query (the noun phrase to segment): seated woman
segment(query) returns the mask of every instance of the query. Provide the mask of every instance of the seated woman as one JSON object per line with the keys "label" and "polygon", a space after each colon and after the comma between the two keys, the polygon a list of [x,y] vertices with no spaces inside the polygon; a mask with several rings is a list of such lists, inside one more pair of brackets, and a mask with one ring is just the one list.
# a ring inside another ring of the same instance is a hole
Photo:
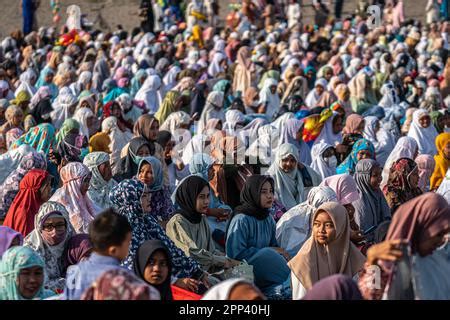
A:
{"label": "seated woman", "polygon": [[304,121],[296,119],[287,119],[281,131],[280,140],[280,145],[287,143],[294,145],[297,149],[300,157],[299,161],[307,166],[311,165],[312,160],[311,155],[311,150],[307,144],[302,140]]}
{"label": "seated woman", "polygon": [[43,123],[32,128],[18,139],[11,145],[10,150],[16,149],[23,145],[27,145],[32,147],[38,152],[40,152],[48,156],[50,149],[53,145],[55,140],[55,129],[52,125],[47,123]]}
{"label": "seated woman", "polygon": [[311,235],[311,218],[317,208],[326,202],[337,201],[336,193],[329,187],[319,186],[311,189],[309,193],[306,201],[292,208],[283,215],[276,225],[276,235],[277,241],[281,248],[285,249],[291,256],[295,256],[301,248],[304,243]]}
{"label": "seated woman", "polygon": [[70,239],[75,233],[69,219],[69,215],[64,206],[59,203],[49,201],[42,205],[35,219],[35,229],[24,239],[24,245],[32,249],[39,254],[44,261],[45,265],[45,287],[55,292],[59,292],[63,290],[65,283],[63,272],[63,253]]}
{"label": "seated woman", "polygon": [[167,186],[163,186],[163,175],[161,162],[154,157],[149,156],[142,159],[139,164],[136,177],[135,179],[141,182],[144,186],[144,195],[149,198],[149,204],[148,211],[145,213],[152,215],[164,229],[169,220],[173,216],[174,208],[170,198],[170,192]]}
{"label": "seated woman", "polygon": [[119,182],[126,179],[131,179],[135,175],[138,170],[138,166],[142,158],[153,155],[155,152],[155,146],[145,139],[146,138],[138,137],[131,139],[131,140],[128,146],[128,152],[125,157],[121,158],[113,172],[113,176],[115,180]]}
{"label": "seated woman", "polygon": [[121,156],[122,149],[127,145],[132,136],[131,132],[121,130],[118,125],[116,117],[111,116],[103,120],[101,129],[103,133],[107,133],[110,139],[109,150],[111,154],[111,165],[114,171],[116,167],[120,160]]}
{"label": "seated woman", "polygon": [[84,158],[83,163],[92,172],[92,176],[87,194],[89,198],[100,210],[104,210],[112,206],[112,205],[109,199],[109,191],[118,184],[112,177],[112,171],[110,163],[110,155],[104,152],[94,152],[89,154]]}
{"label": "seated woman", "polygon": [[360,160],[365,159],[375,159],[375,150],[373,144],[369,141],[365,139],[360,139],[353,145],[351,153],[348,156],[336,169],[337,174],[348,174],[353,175],[356,165]]}
{"label": "seated woman", "polygon": [[365,125],[365,122],[363,117],[357,114],[350,114],[345,120],[345,125],[342,129],[342,142],[337,149],[338,163],[341,163],[348,157],[352,150],[354,144],[359,140],[363,138],[363,134]]}
{"label": "seated woman", "polygon": [[206,216],[203,216],[209,208],[210,198],[210,188],[208,182],[202,178],[197,176],[191,176],[184,180],[177,190],[175,198],[178,209],[167,225],[167,234],[178,247],[181,248],[186,255],[191,257],[199,263],[205,271],[212,273],[225,268],[229,268],[240,263],[225,257],[224,253],[216,249],[211,233]]}
{"label": "seated woman", "polygon": [[350,227],[349,218],[345,208],[337,202],[328,202],[319,207],[312,218],[312,235],[305,243],[296,256],[288,263],[291,273],[292,296],[295,301],[301,299],[312,286],[319,281],[331,275],[340,273],[353,277],[362,269],[365,261],[364,257],[359,251],[350,241]]}
{"label": "seated woman", "polygon": [[8,227],[4,226],[0,226],[0,261],[1,261],[3,254],[9,249],[15,246],[21,246],[23,243],[23,236],[18,232]]}
{"label": "seated woman", "polygon": [[[362,159],[356,166],[356,170],[354,175],[354,179],[357,185],[361,198],[355,201],[353,204],[355,208],[355,221],[366,236],[367,240],[372,241],[374,240],[375,229],[384,221],[390,220],[391,216],[390,209],[380,188],[381,176],[381,167],[375,160],[369,159]],[[371,232],[367,233],[371,228]]]}
{"label": "seated woman", "polygon": [[427,110],[419,109],[413,113],[413,119],[407,136],[415,139],[418,145],[419,154],[428,154],[434,156],[437,152],[436,146],[434,142],[438,134],[437,130],[431,122],[431,118]]}
{"label": "seated woman", "polygon": [[308,193],[311,188],[320,184],[321,180],[320,176],[313,170],[299,161],[299,156],[298,149],[293,145],[289,143],[284,143],[278,147],[275,161],[269,169],[267,173],[274,179],[275,185],[275,191],[276,199],[288,210],[297,205],[305,200]]}
{"label": "seated woman", "polygon": [[286,262],[290,257],[286,251],[278,246],[275,235],[275,222],[271,215],[269,210],[272,206],[274,201],[274,181],[270,176],[254,175],[248,178],[241,193],[242,203],[235,210],[227,231],[226,248],[226,253],[228,257],[236,260],[246,260],[253,268],[255,279],[255,284],[264,292],[270,293],[274,287],[282,285],[289,278],[289,271]]}
{"label": "seated woman", "polygon": [[16,196],[7,214],[3,225],[11,228],[21,233],[25,237],[35,229],[35,217],[38,212],[41,205],[49,200],[51,196],[51,178],[47,171],[39,169],[31,169],[24,177],[20,183],[20,190]]}
{"label": "seated woman", "polygon": [[217,301],[228,300],[245,300],[249,301],[266,300],[266,298],[262,292],[252,283],[244,279],[238,278],[234,279],[231,279],[224,281],[213,287],[203,296],[202,300],[213,300]]}
{"label": "seated woman", "polygon": [[133,268],[134,258],[139,247],[142,243],[148,240],[161,240],[166,246],[170,253],[170,257],[173,263],[173,275],[177,278],[176,285],[189,289],[188,285],[192,282],[198,285],[197,279],[202,279],[206,276],[203,271],[195,261],[185,255],[168,237],[164,230],[153,216],[144,213],[149,210],[150,199],[147,197],[143,197],[144,191],[144,184],[137,180],[125,180],[111,190],[110,195],[110,200],[119,213],[127,218],[132,228],[132,238],[129,253],[122,265],[131,270]]}
{"label": "seated woman", "polygon": [[105,272],[88,288],[82,296],[80,300],[95,300],[99,301],[104,300],[152,300],[160,300],[160,296],[158,290],[147,284],[126,270],[114,269]]}
{"label": "seated woman", "polygon": [[[419,155],[419,156],[415,158],[415,161],[418,166],[419,172],[419,187],[423,192],[427,192],[430,191],[430,179],[435,169],[436,163],[434,157],[433,157],[429,155]],[[450,152],[450,147],[449,150]]]}
{"label": "seated woman", "polygon": [[[367,253],[367,261],[359,278],[359,287],[364,298],[370,300],[379,300],[383,298],[399,300],[408,299],[433,300],[448,300],[450,296],[449,292],[450,282],[447,276],[450,269],[449,257],[449,247],[445,239],[450,231],[450,209],[446,201],[442,196],[432,193],[427,193],[413,199],[405,204],[399,207],[392,219],[385,242],[372,246]],[[398,263],[401,258],[411,261],[411,267],[408,271],[413,276],[403,277],[391,277],[395,272],[404,275],[405,269],[400,270]],[[379,283],[377,287],[368,285],[374,280],[374,275]],[[375,275],[373,271],[375,265],[381,273]],[[390,290],[389,288],[402,288],[402,290]],[[409,256],[404,256],[407,251]],[[407,278],[407,282],[401,280]]]}
{"label": "seated woman", "polygon": [[93,246],[89,239],[89,236],[86,234],[77,234],[72,237],[68,242],[63,255],[63,274],[65,275],[69,267],[87,259],[88,259],[93,251]]}
{"label": "seated woman", "polygon": [[419,172],[417,164],[412,159],[406,158],[401,158],[393,163],[392,167],[390,169],[389,178],[387,183],[382,190],[389,206],[391,210],[391,215],[393,216],[398,207],[412,199],[422,194],[422,192],[418,186],[419,176]]}
{"label": "seated woman", "polygon": [[335,149],[333,146],[324,142],[320,142],[313,145],[311,151],[311,155],[313,159],[311,164],[311,168],[320,175],[323,180],[328,177],[336,174],[337,161]]}
{"label": "seated woman", "polygon": [[88,228],[89,224],[100,210],[89,198],[87,194],[89,187],[92,174],[86,166],[78,162],[69,163],[61,169],[60,174],[63,186],[57,190],[50,199],[50,201],[57,202],[63,205],[68,211],[71,223],[76,233],[88,233]]}
{"label": "seated woman", "polygon": [[392,134],[381,127],[379,119],[375,116],[369,116],[365,118],[365,127],[363,135],[365,139],[369,140],[374,146],[377,162],[383,167],[388,157],[391,153],[394,148],[396,143]]}
{"label": "seated woman", "polygon": [[0,262],[0,278],[2,281],[0,288],[0,300],[43,300],[55,294],[49,290],[44,289],[44,281],[45,265],[43,260],[38,254],[28,247],[16,246],[5,252]]}

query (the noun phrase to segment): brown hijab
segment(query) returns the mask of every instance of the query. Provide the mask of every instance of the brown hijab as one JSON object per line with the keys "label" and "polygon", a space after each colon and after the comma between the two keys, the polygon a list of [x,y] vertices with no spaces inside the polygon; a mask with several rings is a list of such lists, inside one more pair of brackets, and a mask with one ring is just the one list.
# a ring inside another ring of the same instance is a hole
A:
{"label": "brown hijab", "polygon": [[134,136],[137,137],[141,136],[142,137],[149,141],[151,141],[150,136],[150,129],[153,123],[153,122],[158,121],[154,116],[147,114],[140,116],[134,126],[133,131]]}
{"label": "brown hijab", "polygon": [[450,208],[446,200],[440,195],[429,192],[415,198],[400,206],[394,215],[386,236],[386,240],[404,239],[409,241],[413,255],[417,250],[418,244],[437,235],[450,227]]}
{"label": "brown hijab", "polygon": [[350,242],[350,224],[348,214],[345,208],[340,204],[336,202],[329,202],[320,206],[316,211],[311,221],[312,225],[317,214],[324,211],[329,214],[334,224],[336,231],[336,239],[327,245],[322,246],[317,243],[313,235],[307,240],[298,253],[288,264],[289,267],[308,291],[316,282],[334,274],[344,274],[352,277],[364,266],[365,258],[360,251]]}

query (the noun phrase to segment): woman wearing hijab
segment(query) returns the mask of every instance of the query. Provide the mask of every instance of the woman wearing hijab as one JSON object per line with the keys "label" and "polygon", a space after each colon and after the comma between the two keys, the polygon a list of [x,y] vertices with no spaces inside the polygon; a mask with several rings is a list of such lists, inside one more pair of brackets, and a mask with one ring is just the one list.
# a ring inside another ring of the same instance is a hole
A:
{"label": "woman wearing hijab", "polygon": [[266,300],[266,298],[262,292],[251,282],[245,279],[241,278],[236,278],[223,281],[213,287],[203,296],[201,300],[225,301],[226,300],[238,300],[245,301],[243,300],[251,301]]}
{"label": "woman wearing hijab", "polygon": [[63,163],[74,162],[80,162],[88,151],[87,146],[88,146],[87,141],[85,137],[79,134],[69,133],[63,138],[61,142],[57,144],[56,150],[54,152],[59,155],[59,156],[63,161]]}
{"label": "woman wearing hijab", "polygon": [[351,95],[350,99],[353,111],[359,114],[363,114],[366,110],[374,105],[377,105],[377,100],[373,89],[372,88],[371,78],[366,72],[362,71],[355,76],[350,81],[348,85]]}
{"label": "woman wearing hijab", "polygon": [[226,247],[226,253],[229,258],[240,260],[246,260],[251,266],[252,264],[255,277],[255,284],[263,291],[270,292],[272,288],[281,285],[288,279],[289,273],[286,263],[289,257],[285,250],[279,247],[276,240],[275,234],[276,224],[269,211],[272,207],[274,199],[274,180],[268,176],[254,175],[247,180],[241,193],[241,205],[235,208],[234,215],[231,219],[229,225],[227,232]]}
{"label": "woman wearing hijab", "polygon": [[297,148],[293,144],[285,143],[278,148],[275,161],[269,169],[267,173],[275,180],[275,191],[276,199],[282,203],[287,210],[306,200],[306,196],[311,188],[320,184],[321,180],[320,176],[309,167],[300,162]]}
{"label": "woman wearing hijab", "polygon": [[10,174],[0,186],[0,217],[4,217],[8,211],[12,203],[20,189],[19,185],[24,176],[32,169],[41,169],[45,170],[47,166],[46,158],[41,154],[33,151],[28,154],[22,158],[17,168],[13,171]]}
{"label": "woman wearing hijab", "polygon": [[10,148],[10,149],[7,153],[0,155],[0,183],[3,184],[8,176],[18,167],[24,156],[25,156],[35,150],[28,145],[24,144],[15,149]]}
{"label": "woman wearing hijab", "polygon": [[312,225],[311,220],[312,216],[318,207],[327,202],[337,201],[336,193],[329,187],[319,186],[311,189],[309,193],[306,201],[290,209],[281,217],[276,226],[276,237],[280,247],[286,250],[290,256],[295,256],[299,251],[305,242],[311,235],[311,229]]}
{"label": "woman wearing hijab", "polygon": [[54,291],[63,289],[65,285],[65,281],[63,278],[63,254],[69,240],[75,233],[70,222],[69,215],[64,206],[55,202],[50,201],[43,204],[40,208],[38,213],[35,217],[35,229],[24,239],[24,245],[34,250],[45,261],[45,287]]}
{"label": "woman wearing hijab", "polygon": [[52,124],[58,129],[62,126],[66,119],[70,119],[73,115],[75,107],[78,101],[76,97],[72,95],[69,88],[65,87],[61,91],[52,106],[54,110],[50,114],[52,120]]}
{"label": "woman wearing hijab", "polygon": [[224,65],[226,66],[227,64],[227,59],[226,55],[220,52],[216,52],[213,57],[211,62],[208,68],[208,75],[212,78],[216,78],[217,74],[225,72]]}
{"label": "woman wearing hijab", "polygon": [[143,281],[139,279],[131,273],[124,270],[116,269],[104,272],[82,295],[81,300],[109,301],[114,300],[120,301],[127,300],[160,300],[160,294],[156,289],[148,285]]}
{"label": "woman wearing hijab", "polygon": [[106,133],[109,137],[111,142],[109,145],[109,149],[111,153],[110,156],[111,165],[114,172],[116,169],[116,167],[120,160],[120,156],[123,148],[127,145],[132,136],[130,132],[125,132],[120,129],[117,122],[117,117],[111,116],[102,121],[102,133]]}
{"label": "woman wearing hijab", "polygon": [[[0,300],[43,300],[55,294],[55,293],[44,288],[44,282],[45,264],[43,260],[38,254],[28,247],[17,246],[10,249],[5,253],[0,261],[0,281],[2,284],[0,287]],[[39,274],[36,278],[37,282],[31,286],[20,274],[29,272]]]}
{"label": "woman wearing hijab", "polygon": [[388,180],[390,169],[394,163],[401,158],[405,158],[414,159],[418,156],[418,146],[416,140],[410,137],[401,137],[397,142],[395,147],[389,156],[384,166],[382,176],[382,181],[380,186],[382,191]]}
{"label": "woman wearing hijab", "polygon": [[53,110],[51,99],[51,93],[49,87],[40,87],[37,92],[33,97],[30,102],[29,109],[30,109],[30,113],[33,117],[36,123],[36,124],[47,123],[51,123],[51,113]]}
{"label": "woman wearing hijab", "polygon": [[324,142],[320,142],[312,146],[311,153],[312,160],[311,167],[312,169],[319,174],[322,179],[332,176],[336,174],[337,160],[334,147]]}
{"label": "woman wearing hijab", "polygon": [[79,162],[70,162],[60,170],[60,175],[63,185],[53,195],[50,200],[50,201],[62,204],[67,210],[70,221],[76,233],[88,233],[88,227],[90,222],[93,221],[100,208],[95,206],[89,198],[87,194],[92,174],[86,166]]}
{"label": "woman wearing hijab", "polygon": [[87,194],[90,200],[98,207],[102,210],[104,210],[112,206],[112,204],[109,198],[109,192],[118,184],[112,177],[112,171],[110,163],[110,157],[107,153],[101,152],[94,152],[89,154],[84,158],[83,163],[92,172],[92,176]]}
{"label": "woman wearing hijab", "polygon": [[48,87],[50,91],[51,95],[51,99],[53,102],[56,97],[57,97],[59,92],[58,87],[54,84],[53,80],[55,75],[55,71],[48,69],[48,65],[41,73],[41,74],[40,78],[36,84],[36,88],[38,89],[42,87]]}
{"label": "woman wearing hijab", "polygon": [[282,130],[279,142],[280,146],[285,143],[293,144],[297,149],[300,157],[299,161],[309,166],[312,162],[311,155],[311,151],[305,142],[302,141],[302,134],[304,121],[295,119],[289,119],[285,121],[285,125]]}
{"label": "woman wearing hijab", "polygon": [[251,56],[251,52],[250,47],[244,46],[240,47],[237,53],[237,64],[234,72],[233,83],[232,88],[235,93],[239,91],[243,95],[252,84],[252,64],[250,56]]}
{"label": "woman wearing hijab", "polygon": [[229,136],[235,136],[237,132],[238,131],[244,127],[245,123],[245,116],[241,111],[232,109],[229,109],[225,114],[225,122],[223,126],[223,128]]}
{"label": "woman wearing hijab", "polygon": [[31,169],[23,178],[20,183],[20,189],[10,207],[6,215],[3,225],[11,228],[21,233],[25,237],[32,232],[35,227],[34,225],[35,217],[41,205],[47,201],[48,201],[51,196],[51,178],[47,171],[39,169]]}
{"label": "woman wearing hijab", "polygon": [[417,164],[412,159],[406,158],[401,158],[393,163],[390,169],[388,181],[384,188],[382,189],[388,204],[391,209],[391,214],[393,215],[399,206],[412,199],[422,194],[422,192],[418,186],[419,176],[419,172]]}
{"label": "woman wearing hijab", "polygon": [[323,78],[319,78],[321,79],[316,80],[314,90],[310,91],[305,100],[305,102],[308,108],[312,109],[318,106],[318,103],[321,99],[324,94],[324,92],[326,89],[328,84],[326,80]]}
{"label": "woman wearing hijab", "polygon": [[30,131],[22,136],[12,144],[10,149],[13,150],[18,148],[23,145],[28,145],[34,148],[37,152],[41,152],[48,156],[50,148],[54,146],[55,142],[55,129],[52,125],[47,123],[43,123],[30,129]]}
{"label": "woman wearing hijab", "polygon": [[24,116],[24,114],[23,110],[19,107],[15,105],[11,105],[6,109],[5,113],[5,117],[6,121],[0,128],[0,134],[6,135],[9,131],[15,129],[19,129],[23,132],[24,130],[22,125]]}
{"label": "woman wearing hijab", "polygon": [[95,119],[95,116],[93,112],[90,108],[84,107],[77,110],[74,115],[73,118],[75,120],[80,124],[80,132],[88,139],[90,138]]}
{"label": "woman wearing hijab", "polygon": [[15,246],[22,246],[23,242],[23,238],[22,234],[8,227],[4,226],[0,226],[0,264],[3,255],[7,250]]}
{"label": "woman wearing hijab", "polygon": [[188,278],[200,279],[204,275],[198,264],[190,258],[186,257],[182,251],[172,242],[163,229],[152,215],[146,214],[144,210],[148,210],[148,197],[142,197],[144,193],[144,184],[136,180],[125,180],[110,191],[110,200],[119,213],[127,218],[132,228],[132,239],[128,257],[124,260],[123,265],[131,270],[133,267],[134,258],[139,247],[143,243],[148,240],[160,240],[165,244],[169,251],[171,260],[173,264],[173,275],[179,279]]}
{"label": "woman wearing hijab", "polygon": [[421,109],[414,112],[413,116],[413,120],[410,128],[408,133],[408,137],[414,138],[418,144],[419,154],[428,154],[432,156],[436,155],[437,151],[435,144],[433,143],[438,135],[437,131],[431,122],[431,119],[428,112],[425,110]]}
{"label": "woman wearing hijab", "polygon": [[[439,187],[443,180],[447,172],[448,168],[450,168],[450,133],[443,133],[438,135],[435,141],[436,149],[437,149],[437,153],[434,158],[436,164],[432,175],[430,181],[430,190],[435,190]],[[431,143],[431,141],[428,142]]]}
{"label": "woman wearing hijab", "polygon": [[278,81],[272,78],[267,78],[264,83],[264,85],[259,95],[260,97],[260,105],[265,105],[265,114],[268,120],[268,121],[272,121],[273,117],[280,107],[281,103],[281,100],[277,92]]}
{"label": "woman wearing hijab", "polygon": [[227,258],[222,252],[215,247],[208,221],[205,215],[209,209],[210,199],[210,189],[208,181],[198,176],[190,176],[181,183],[176,192],[175,198],[176,204],[179,208],[174,214],[166,226],[167,234],[174,242],[187,256],[191,257],[199,263],[205,271],[212,272],[231,267],[239,263]]}
{"label": "woman wearing hijab", "polygon": [[183,103],[183,99],[181,94],[179,92],[175,91],[169,91],[165,96],[158,110],[155,115],[155,117],[160,123],[164,123],[164,122],[170,114],[174,112],[179,111]]}
{"label": "woman wearing hijab", "polygon": [[93,250],[93,246],[89,239],[89,234],[77,234],[70,238],[63,254],[63,271],[66,275],[67,270],[70,266],[75,265],[89,258]]}
{"label": "woman wearing hijab", "polygon": [[423,192],[427,192],[430,191],[430,179],[434,171],[436,162],[435,161],[433,157],[429,155],[419,155],[415,160],[419,170],[419,187]]}
{"label": "woman wearing hijab", "polygon": [[210,119],[218,119],[224,123],[226,119],[225,118],[225,114],[223,110],[224,100],[224,93],[214,91],[209,94],[207,99],[206,104],[201,114],[200,119],[198,125],[197,132],[203,133],[206,127],[207,123]]}
{"label": "woman wearing hijab", "polygon": [[116,166],[114,173],[113,171],[115,181],[121,181],[125,179],[129,179],[136,175],[138,171],[138,166],[142,158],[149,156],[155,153],[155,149],[154,145],[149,142],[144,138],[140,137],[136,137],[131,140],[128,146],[128,152],[126,156],[120,159]]}
{"label": "woman wearing hijab", "polygon": [[[450,283],[445,275],[450,267],[448,260],[448,246],[445,240],[446,236],[450,231],[450,209],[443,197],[433,193],[427,193],[417,197],[399,207],[392,220],[386,238],[386,242],[381,243],[369,250],[364,270],[360,273],[359,286],[364,298],[368,300],[380,300],[384,296],[388,299],[402,300],[406,299],[435,300],[448,300]],[[406,277],[393,277],[393,274],[405,275],[405,270],[400,267],[397,262],[405,251],[409,251],[410,270],[411,276]],[[367,285],[374,279],[373,268],[374,264],[380,272],[376,276],[380,285],[376,287]],[[408,246],[407,250],[402,250],[403,246]]]}
{"label": "woman wearing hijab", "polygon": [[337,174],[351,174],[351,175],[355,172],[355,168],[358,162],[363,159],[375,159],[375,152],[373,144],[369,141],[365,139],[360,139],[354,144],[351,152],[348,156],[344,161],[344,162],[339,165],[336,170]]}
{"label": "woman wearing hijab", "polygon": [[395,145],[395,141],[393,137],[390,133],[386,131],[380,126],[380,122],[377,117],[369,116],[364,118],[365,122],[365,126],[363,134],[364,138],[371,142],[375,149],[376,158],[378,163],[383,167],[388,157],[392,151]]}
{"label": "woman wearing hijab", "polygon": [[352,139],[350,140],[356,140],[361,137],[363,136],[363,134],[365,126],[365,122],[364,118],[360,115],[356,114],[352,114],[347,117],[347,118],[345,122],[345,125],[342,131],[344,138],[351,135]]}
{"label": "woman wearing hijab", "polygon": [[144,101],[147,109],[150,110],[150,113],[155,114],[158,110],[162,101],[163,101],[163,97],[160,92],[161,86],[161,79],[156,75],[151,75],[147,77],[147,78],[140,89],[136,92],[135,100],[140,101]]}
{"label": "woman wearing hijab", "polygon": [[[355,210],[355,221],[364,233],[369,241],[373,241],[375,228],[385,221],[390,220],[391,216],[391,212],[389,207],[380,188],[381,176],[381,167],[375,160],[369,159],[362,159],[356,166],[354,177],[361,197],[353,203]],[[373,231],[369,233],[364,232],[373,228]]]}
{"label": "woman wearing hijab", "polygon": [[291,270],[291,275],[293,299],[298,300],[305,296],[307,290],[311,289],[315,283],[333,274],[343,274],[353,277],[363,268],[365,259],[359,251],[350,241],[350,224],[348,215],[344,206],[336,202],[329,202],[322,205],[317,209],[312,217],[312,235],[305,243],[298,253],[293,259],[289,261],[288,265]]}
{"label": "woman wearing hijab", "polygon": [[155,288],[159,291],[162,301],[172,301],[173,298],[171,286],[172,264],[169,251],[162,241],[158,240],[148,240],[143,243],[136,252],[133,268],[136,275],[139,278]]}
{"label": "woman wearing hijab", "polygon": [[35,84],[37,80],[37,76],[33,69],[29,68],[20,75],[20,84],[17,88],[15,92],[15,94],[16,98],[18,94],[23,91],[26,91],[30,97],[34,96],[37,90],[35,86],[33,85]]}
{"label": "woman wearing hijab", "polygon": [[170,114],[162,125],[160,126],[160,130],[169,131],[172,135],[176,135],[176,131],[181,129],[185,130],[189,130],[191,122],[191,117],[186,112],[182,111],[178,111]]}

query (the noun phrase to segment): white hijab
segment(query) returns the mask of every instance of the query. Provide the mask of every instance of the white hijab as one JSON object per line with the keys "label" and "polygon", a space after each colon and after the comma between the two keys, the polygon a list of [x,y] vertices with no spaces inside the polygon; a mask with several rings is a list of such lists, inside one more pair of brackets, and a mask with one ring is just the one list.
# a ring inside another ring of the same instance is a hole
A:
{"label": "white hijab", "polygon": [[220,65],[222,61],[227,59],[227,58],[224,54],[220,52],[216,52],[214,55],[212,60],[208,68],[208,74],[213,77],[214,77],[219,73],[224,72],[224,70],[222,66]]}
{"label": "white hijab", "polygon": [[269,121],[271,121],[276,112],[279,110],[280,106],[281,100],[277,92],[276,91],[273,95],[270,89],[271,86],[276,86],[278,85],[278,81],[272,78],[267,78],[264,83],[263,88],[260,93],[260,104],[266,104],[267,108],[265,113]]}
{"label": "white hijab", "polygon": [[4,154],[0,155],[0,186],[4,182],[7,177],[15,170],[17,169],[23,157],[35,150],[30,146],[25,144],[17,148],[18,149],[10,150]]}
{"label": "white hijab", "polygon": [[63,87],[58,96],[53,104],[53,110],[50,114],[53,124],[56,129],[60,129],[62,125],[65,120],[72,117],[70,111],[70,107],[77,103],[77,98],[73,95],[71,91],[68,87]]}
{"label": "white hijab", "polygon": [[[383,167],[389,155],[392,151],[395,146],[395,141],[391,133],[382,128],[377,117],[373,116],[364,117],[365,121],[365,126],[363,136],[373,144],[375,149],[376,157],[377,162]],[[378,122],[379,126],[379,129],[376,133],[375,130]]]}
{"label": "white hijab", "polygon": [[435,140],[438,134],[438,133],[431,120],[428,128],[423,128],[419,123],[419,119],[425,115],[429,115],[429,111],[422,109],[418,109],[413,114],[413,120],[407,136],[415,139],[418,145],[419,150],[419,154],[427,154],[432,156],[436,155],[437,152],[435,144]]}
{"label": "white hijab", "polygon": [[90,108],[84,107],[82,107],[76,111],[73,117],[73,119],[77,121],[80,125],[80,132],[89,139],[90,136],[89,129],[87,122],[87,119],[91,117],[95,117],[93,112]]}
{"label": "white hijab", "polygon": [[328,163],[323,159],[323,153],[329,148],[333,146],[324,142],[320,142],[312,146],[311,153],[312,159],[311,168],[317,172],[324,179],[328,177],[336,174],[336,167],[330,167]]}
{"label": "white hijab", "polygon": [[144,101],[147,107],[150,111],[150,113],[156,113],[159,108],[162,98],[160,90],[161,86],[161,80],[159,76],[155,75],[151,75],[147,77],[147,78],[141,88],[137,93],[134,100],[140,101]]}
{"label": "white hijab", "polygon": [[340,132],[336,134],[333,131],[333,121],[335,117],[339,115],[339,113],[333,111],[333,115],[327,120],[326,120],[325,124],[316,140],[315,140],[314,144],[316,144],[322,142],[326,143],[330,145],[335,146],[340,143],[342,142],[342,133]]}

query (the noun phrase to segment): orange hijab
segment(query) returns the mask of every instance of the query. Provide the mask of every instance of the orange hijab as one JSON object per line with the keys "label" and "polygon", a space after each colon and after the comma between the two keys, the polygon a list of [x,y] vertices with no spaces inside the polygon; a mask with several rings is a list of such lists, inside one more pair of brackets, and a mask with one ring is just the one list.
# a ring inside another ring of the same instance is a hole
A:
{"label": "orange hijab", "polygon": [[450,160],[446,159],[443,152],[446,144],[450,142],[450,133],[442,133],[437,136],[435,141],[438,154],[434,156],[435,162],[436,163],[435,168],[430,180],[430,190],[434,190],[438,188],[442,182],[450,165]]}

